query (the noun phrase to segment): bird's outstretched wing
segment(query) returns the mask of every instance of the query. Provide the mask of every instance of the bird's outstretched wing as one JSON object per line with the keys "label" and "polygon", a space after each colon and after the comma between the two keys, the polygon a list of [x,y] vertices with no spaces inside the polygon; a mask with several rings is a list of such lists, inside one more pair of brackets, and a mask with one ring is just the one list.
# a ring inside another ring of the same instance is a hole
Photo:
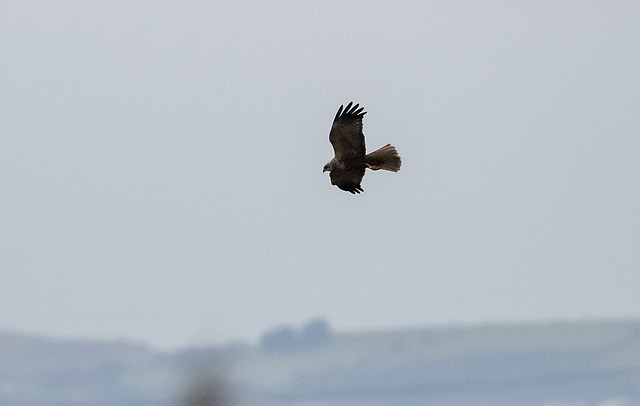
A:
{"label": "bird's outstretched wing", "polygon": [[331,183],[341,189],[349,192],[353,194],[359,193],[364,191],[361,187],[361,182],[365,172],[365,167],[358,167],[360,168],[346,169],[335,169],[330,172]]}
{"label": "bird's outstretched wing", "polygon": [[336,159],[348,164],[352,161],[358,165],[363,162],[366,152],[365,140],[363,132],[363,117],[366,113],[363,107],[358,108],[359,104],[352,106],[353,102],[350,102],[344,109],[341,105],[335,117],[330,133],[329,140],[333,147]]}

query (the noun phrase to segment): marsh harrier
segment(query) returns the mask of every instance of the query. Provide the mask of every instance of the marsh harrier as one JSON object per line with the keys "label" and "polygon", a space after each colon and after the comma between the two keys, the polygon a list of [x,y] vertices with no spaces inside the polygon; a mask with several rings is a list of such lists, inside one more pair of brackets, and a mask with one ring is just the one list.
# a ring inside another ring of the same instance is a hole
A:
{"label": "marsh harrier", "polygon": [[361,182],[367,168],[375,171],[381,169],[394,172],[400,171],[401,159],[394,146],[388,144],[373,152],[366,154],[365,139],[363,132],[363,117],[366,113],[363,107],[358,108],[359,104],[353,106],[351,101],[345,108],[341,105],[335,117],[329,136],[329,140],[333,147],[335,157],[324,166],[323,172],[329,171],[332,185],[354,194],[362,192]]}

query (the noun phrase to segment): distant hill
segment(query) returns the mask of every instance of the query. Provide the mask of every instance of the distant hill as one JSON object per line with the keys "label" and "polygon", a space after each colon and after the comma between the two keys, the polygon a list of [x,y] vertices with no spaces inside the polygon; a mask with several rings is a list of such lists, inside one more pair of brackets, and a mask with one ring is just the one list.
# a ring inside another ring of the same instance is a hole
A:
{"label": "distant hill", "polygon": [[197,404],[191,394],[212,391],[222,395],[225,404],[256,405],[499,405],[640,405],[640,320],[503,324],[346,333],[335,333],[323,320],[314,320],[297,331],[289,327],[279,327],[265,333],[259,347],[240,344],[221,347],[200,347],[164,353],[139,343],[62,340],[0,332],[0,405],[162,405]]}

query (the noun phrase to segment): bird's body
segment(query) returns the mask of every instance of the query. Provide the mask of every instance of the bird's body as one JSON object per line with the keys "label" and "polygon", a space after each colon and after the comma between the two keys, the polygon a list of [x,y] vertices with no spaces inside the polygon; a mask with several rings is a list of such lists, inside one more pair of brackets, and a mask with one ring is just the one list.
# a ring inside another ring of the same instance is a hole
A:
{"label": "bird's body", "polygon": [[329,171],[332,185],[354,194],[362,192],[361,182],[367,168],[374,170],[381,169],[396,172],[400,169],[401,159],[395,148],[389,144],[369,154],[366,154],[365,138],[363,132],[363,116],[367,113],[357,104],[352,107],[352,101],[344,108],[340,106],[333,123],[330,133],[329,138],[334,150],[335,157],[325,165],[323,171]]}

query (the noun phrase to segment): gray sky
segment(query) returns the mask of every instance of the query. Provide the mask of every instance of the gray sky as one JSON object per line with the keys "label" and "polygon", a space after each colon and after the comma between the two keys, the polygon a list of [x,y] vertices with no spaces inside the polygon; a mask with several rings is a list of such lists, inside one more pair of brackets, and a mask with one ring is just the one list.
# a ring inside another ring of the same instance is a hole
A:
{"label": "gray sky", "polygon": [[[325,316],[337,330],[351,330],[480,322],[640,316],[640,4],[636,1],[424,2],[350,1],[215,2],[209,1],[132,2],[3,1],[0,8],[0,328],[56,335],[139,339],[161,346],[257,339],[263,331],[281,324],[299,325],[314,316]],[[327,134],[338,106],[353,100],[367,109],[364,125],[369,150],[393,142],[404,160],[399,173],[368,173],[363,180],[364,194],[354,196],[333,187],[321,168],[333,155]]]}

